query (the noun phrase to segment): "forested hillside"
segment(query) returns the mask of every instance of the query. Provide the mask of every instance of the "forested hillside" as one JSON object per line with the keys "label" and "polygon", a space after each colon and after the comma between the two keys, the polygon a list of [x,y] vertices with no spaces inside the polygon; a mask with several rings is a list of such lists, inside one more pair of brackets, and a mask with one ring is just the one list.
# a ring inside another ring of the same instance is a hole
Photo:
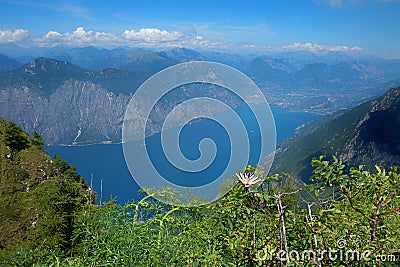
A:
{"label": "forested hillside", "polygon": [[[0,262],[5,266],[15,265],[24,266],[30,265],[29,258],[37,254],[39,258],[44,253],[53,253],[57,251],[71,248],[72,242],[72,230],[76,212],[94,201],[94,195],[90,191],[82,178],[76,171],[74,166],[69,166],[67,162],[56,156],[53,161],[42,149],[43,141],[39,134],[35,132],[30,136],[14,123],[0,119],[0,250]],[[22,252],[22,256],[18,259]]]}
{"label": "forested hillside", "polygon": [[362,104],[346,112],[307,135],[296,139],[289,145],[283,147],[278,153],[275,159],[274,166],[274,171],[285,171],[307,182],[311,174],[312,169],[309,163],[312,158],[320,155],[335,156],[342,158],[348,165],[366,165],[366,169],[373,170],[376,164],[383,167],[387,168],[393,165],[400,165],[400,88],[395,88],[390,90],[382,96]]}

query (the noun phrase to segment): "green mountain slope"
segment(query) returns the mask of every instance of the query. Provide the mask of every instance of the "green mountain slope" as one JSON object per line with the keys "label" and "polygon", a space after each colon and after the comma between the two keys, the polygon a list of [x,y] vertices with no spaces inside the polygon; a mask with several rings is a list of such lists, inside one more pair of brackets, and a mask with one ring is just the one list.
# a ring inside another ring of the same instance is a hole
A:
{"label": "green mountain slope", "polygon": [[66,61],[61,61],[48,58],[37,58],[15,70],[7,72],[0,72],[0,89],[9,88],[27,88],[32,89],[44,96],[48,97],[67,81],[71,80],[84,81],[89,81],[95,84],[99,84],[114,93],[131,93],[151,74],[139,71],[136,72],[124,70],[106,69],[96,72],[83,69]]}
{"label": "green mountain slope", "polygon": [[53,160],[41,149],[44,142],[36,132],[31,137],[19,127],[13,123],[0,118],[0,266],[14,266],[13,262],[22,248],[35,253],[49,249],[59,249],[71,247],[72,226],[74,219],[75,213],[93,201],[94,197],[82,178],[76,171],[74,166],[69,166],[67,162],[58,157]]}
{"label": "green mountain slope", "polygon": [[307,182],[311,174],[311,168],[310,163],[312,158],[324,154],[328,156],[334,155],[341,158],[349,165],[357,165],[361,164],[366,165],[366,168],[371,169],[376,164],[386,168],[392,165],[400,165],[400,88],[395,88],[390,90],[382,96],[374,100],[362,104],[341,115],[309,134],[296,140],[290,145],[282,149],[277,154],[273,168],[274,172],[288,171],[293,175]]}

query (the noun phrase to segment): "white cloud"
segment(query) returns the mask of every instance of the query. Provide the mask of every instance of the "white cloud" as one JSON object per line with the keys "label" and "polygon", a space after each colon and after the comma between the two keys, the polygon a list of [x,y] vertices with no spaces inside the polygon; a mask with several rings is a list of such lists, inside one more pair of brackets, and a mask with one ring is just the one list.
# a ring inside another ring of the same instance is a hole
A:
{"label": "white cloud", "polygon": [[61,33],[54,31],[50,31],[42,37],[32,39],[33,43],[40,46],[55,46],[59,45],[74,46],[97,45],[103,43],[107,46],[108,45],[116,44],[118,40],[117,36],[113,34],[102,32],[87,31],[82,27],[78,27],[74,32],[61,34]]}
{"label": "white cloud", "polygon": [[29,36],[28,31],[29,30],[21,29],[15,29],[14,31],[8,30],[1,30],[0,28],[0,43],[17,42],[21,41],[25,39]]}
{"label": "white cloud", "polygon": [[348,52],[352,51],[354,52],[358,52],[362,51],[362,47],[356,46],[350,47],[342,45],[336,46],[326,46],[317,44],[305,43],[296,43],[289,45],[281,47],[283,51],[307,51],[315,53],[336,52],[340,51],[341,52]]}
{"label": "white cloud", "polygon": [[222,41],[207,40],[201,36],[193,36],[177,31],[170,31],[153,28],[144,28],[137,30],[133,29],[127,30],[120,34],[116,34],[103,32],[87,31],[82,27],[79,27],[71,33],[61,33],[54,31],[50,31],[46,34],[40,37],[32,39],[33,44],[44,47],[51,47],[60,45],[71,46],[86,46],[91,45],[108,48],[113,47],[119,47],[123,46],[138,47],[160,48],[167,47],[181,47],[211,49],[226,48],[228,44]]}
{"label": "white cloud", "polygon": [[271,51],[275,49],[271,46],[265,45],[249,44],[243,44],[245,45],[241,45],[240,48],[248,50],[252,50],[265,51]]}
{"label": "white cloud", "polygon": [[165,30],[161,30],[153,28],[143,28],[138,31],[132,30],[127,30],[123,33],[123,37],[128,40],[140,41],[152,43],[157,42],[165,42],[178,41],[186,37],[183,33],[175,31],[171,32]]}
{"label": "white cloud", "polygon": [[56,31],[49,31],[45,35],[38,37],[30,37],[27,30],[21,29],[17,29],[13,31],[7,30],[0,30],[0,43],[9,42],[13,42],[25,46],[53,47],[58,46],[82,47],[91,45],[104,48],[126,47],[139,47],[159,49],[179,47],[184,47],[194,49],[198,49],[226,51],[235,51],[258,52],[264,53],[282,51],[307,51],[320,54],[330,51],[353,52],[359,52],[363,49],[358,46],[349,47],[344,45],[338,46],[327,46],[309,43],[296,43],[280,47],[274,47],[267,45],[254,44],[250,43],[246,44],[234,44],[220,40],[210,40],[198,35],[187,34],[179,31],[170,31],[153,28],[147,28],[126,30],[119,34],[86,30],[82,27],[78,27],[74,32],[61,33]]}
{"label": "white cloud", "polygon": [[316,54],[325,54],[329,52],[360,52],[364,49],[358,46],[349,47],[344,45],[333,46],[329,46],[309,43],[295,43],[279,47],[275,47],[266,45],[250,44],[245,44],[238,47],[240,49],[249,52],[258,52],[267,53],[274,52],[307,51]]}
{"label": "white cloud", "polygon": [[351,46],[351,51],[355,51],[360,52],[363,50],[361,47],[357,46],[353,46],[352,48]]}

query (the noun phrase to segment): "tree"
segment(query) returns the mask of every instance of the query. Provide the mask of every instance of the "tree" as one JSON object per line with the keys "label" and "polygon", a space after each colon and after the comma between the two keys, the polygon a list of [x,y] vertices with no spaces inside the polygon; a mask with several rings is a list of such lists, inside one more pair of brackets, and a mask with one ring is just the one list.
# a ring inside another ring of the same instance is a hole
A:
{"label": "tree", "polygon": [[29,142],[27,137],[23,130],[13,122],[9,122],[8,121],[4,132],[5,144],[10,150],[11,154],[11,160],[13,160],[14,154],[24,149],[29,147]]}
{"label": "tree", "polygon": [[[95,202],[95,196],[88,188],[84,180],[77,172],[75,166],[70,166],[68,162],[55,155],[54,161],[40,148],[43,144],[42,138],[36,133],[31,136],[13,123],[0,119],[0,154],[11,154],[11,161],[0,158],[0,266],[53,266],[58,259],[66,257],[66,253],[70,254],[72,243],[73,226],[77,213]],[[60,264],[64,266],[68,264]]]}
{"label": "tree", "polygon": [[43,138],[40,136],[38,132],[34,131],[32,132],[32,136],[30,140],[32,145],[37,146],[35,147],[42,148],[44,146],[45,146]]}
{"label": "tree", "polygon": [[346,245],[350,247],[359,247],[360,250],[370,250],[376,255],[383,253],[389,254],[390,251],[398,250],[399,238],[400,234],[399,230],[400,201],[399,203],[400,187],[400,174],[397,167],[392,167],[388,172],[375,165],[375,172],[371,172],[364,169],[362,165],[357,168],[352,167],[348,173],[345,172],[345,166],[340,159],[333,157],[332,163],[322,157],[313,159],[312,164],[315,168],[314,172],[313,180],[320,181],[326,185],[334,187],[340,195],[333,203],[331,208],[320,213],[326,227],[323,232],[326,243],[328,229],[331,229],[331,233],[336,234],[335,238],[344,238],[351,243]]}

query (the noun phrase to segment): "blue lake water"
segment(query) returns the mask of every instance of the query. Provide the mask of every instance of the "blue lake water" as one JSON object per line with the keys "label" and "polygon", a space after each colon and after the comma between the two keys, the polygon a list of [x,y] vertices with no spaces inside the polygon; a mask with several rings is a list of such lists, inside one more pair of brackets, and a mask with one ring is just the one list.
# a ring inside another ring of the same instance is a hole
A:
{"label": "blue lake water", "polygon": [[[125,161],[122,146],[121,144],[95,144],[97,145],[75,146],[51,146],[43,148],[52,156],[56,154],[69,161],[70,164],[75,164],[79,173],[89,182],[93,174],[93,188],[99,194],[101,179],[103,186],[102,201],[108,201],[112,197],[117,197],[117,202],[122,204],[133,199],[139,199],[138,191],[139,187],[132,178]],[[225,133],[222,127],[209,120],[205,120],[194,123],[182,131],[182,135],[179,140],[183,153],[186,157],[194,159],[198,158],[198,145],[200,140],[204,138],[211,138],[218,146],[218,153],[215,159],[216,164],[216,168],[212,169],[208,169],[203,172],[203,176],[211,177],[218,174],[225,165],[228,159],[224,155],[229,154],[230,147]],[[286,109],[272,106],[271,109],[273,113],[275,120],[277,135],[277,143],[293,135],[297,127],[303,123],[319,117],[320,115],[313,113],[297,111],[293,111]],[[151,148],[153,160],[160,163],[160,172],[174,176],[175,180],[179,175],[179,171],[173,169],[165,163],[163,166],[163,154],[159,144],[159,135],[154,135],[146,141],[147,146]],[[260,140],[256,138],[250,140],[257,151]],[[245,120],[249,117],[244,109],[240,117]],[[245,127],[253,129],[254,125],[251,123]],[[251,132],[257,132],[256,127]],[[250,165],[254,159],[250,158]]]}

